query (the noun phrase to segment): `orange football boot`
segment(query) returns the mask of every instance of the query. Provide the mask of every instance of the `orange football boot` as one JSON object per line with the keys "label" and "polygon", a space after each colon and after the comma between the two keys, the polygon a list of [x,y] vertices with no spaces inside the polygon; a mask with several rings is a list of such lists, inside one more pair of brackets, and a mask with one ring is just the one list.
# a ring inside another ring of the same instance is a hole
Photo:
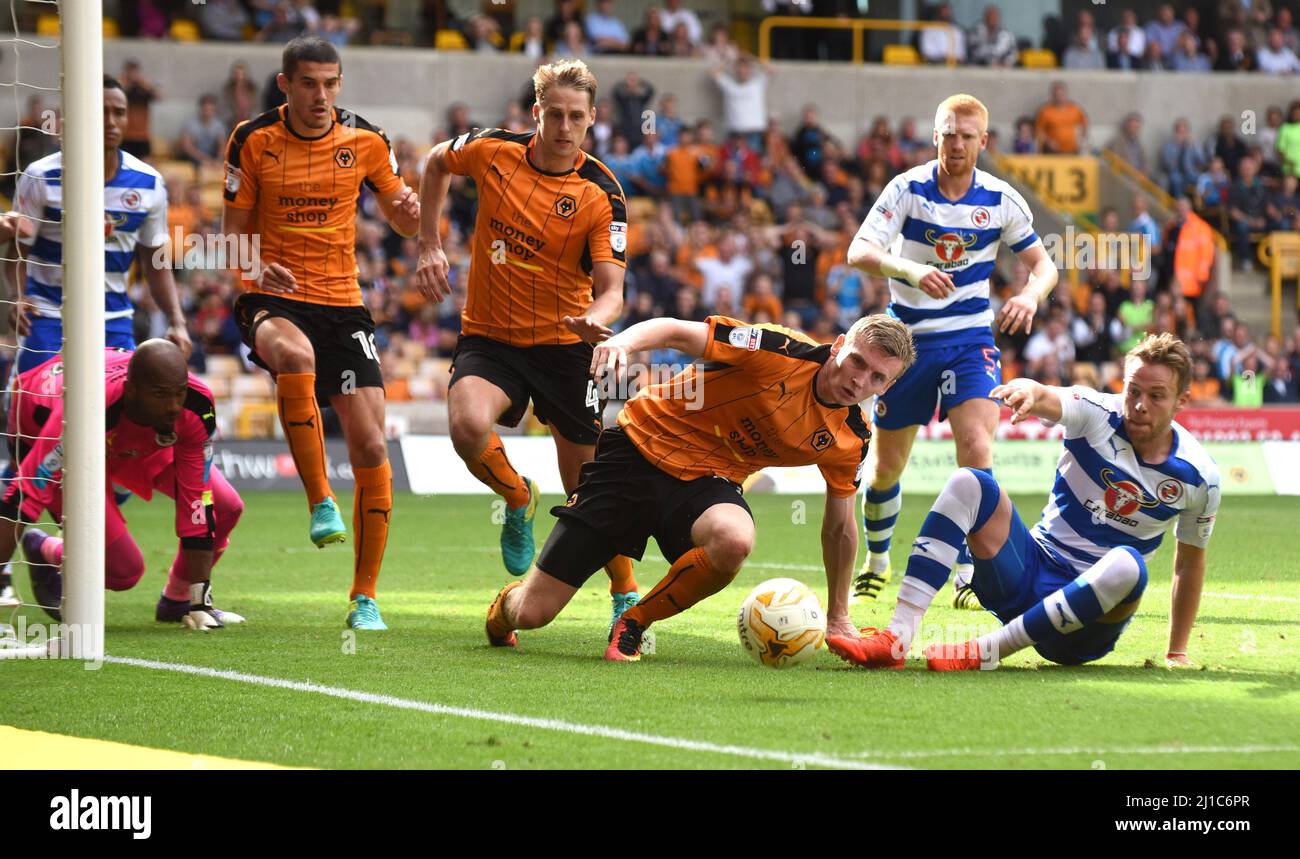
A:
{"label": "orange football boot", "polygon": [[645,630],[640,624],[624,615],[618,619],[609,636],[609,645],[604,655],[604,659],[608,661],[626,661],[630,662],[639,661],[641,657],[640,650],[642,637]]}
{"label": "orange football boot", "polygon": [[981,670],[982,662],[977,641],[971,640],[957,644],[937,644],[928,646],[924,652],[928,669],[934,671],[958,671]]}
{"label": "orange football boot", "polygon": [[864,637],[840,636],[826,636],[826,645],[830,651],[844,660],[865,668],[903,669],[905,664],[905,655],[896,635],[890,631],[868,627],[863,629]]}
{"label": "orange football boot", "polygon": [[523,584],[523,581],[515,581],[506,585],[497,595],[490,606],[487,615],[485,630],[489,643],[495,647],[517,647],[517,632],[507,624],[502,615],[502,608],[506,594]]}

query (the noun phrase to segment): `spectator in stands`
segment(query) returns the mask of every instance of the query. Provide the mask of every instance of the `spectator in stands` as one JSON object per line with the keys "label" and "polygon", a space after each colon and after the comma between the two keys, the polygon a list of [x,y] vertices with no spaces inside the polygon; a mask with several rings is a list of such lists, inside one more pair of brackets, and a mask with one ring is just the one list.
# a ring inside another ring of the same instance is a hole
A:
{"label": "spectator in stands", "polygon": [[1146,174],[1147,170],[1147,161],[1140,137],[1142,121],[1141,115],[1135,112],[1126,115],[1116,135],[1106,147],[1141,173]]}
{"label": "spectator in stands", "polygon": [[249,73],[247,64],[242,61],[237,61],[231,67],[229,76],[222,89],[220,107],[220,115],[228,127],[232,128],[240,122],[251,118],[256,114],[258,103],[258,90]]}
{"label": "spectator in stands", "polygon": [[704,307],[713,307],[718,289],[727,286],[738,292],[739,287],[743,285],[753,269],[753,264],[749,256],[740,253],[735,235],[726,231],[718,243],[718,257],[706,257],[694,260],[694,266],[703,277],[699,300]]}
{"label": "spectator in stands", "polygon": [[1215,71],[1253,71],[1255,67],[1255,58],[1254,54],[1247,45],[1245,34],[1239,29],[1230,29],[1225,36],[1225,44],[1219,55],[1215,65]]}
{"label": "spectator in stands", "polygon": [[642,55],[657,56],[668,56],[672,54],[671,34],[663,28],[661,12],[657,6],[651,6],[646,11],[644,24],[633,36],[633,53]]}
{"label": "spectator in stands", "polygon": [[1116,343],[1123,337],[1123,327],[1118,320],[1107,313],[1106,296],[1099,292],[1091,292],[1086,314],[1074,317],[1071,327],[1071,335],[1076,345],[1076,359],[1098,364],[1112,360]]}
{"label": "spectator in stands", "polygon": [[1146,25],[1145,32],[1148,43],[1153,43],[1158,46],[1160,57],[1169,58],[1176,50],[1179,38],[1187,29],[1186,24],[1176,18],[1173,5],[1169,3],[1164,3],[1159,6],[1156,17]]}
{"label": "spectator in stands", "polygon": [[625,53],[630,49],[631,40],[627,28],[615,13],[613,0],[597,0],[594,9],[587,14],[585,22],[587,34],[591,41],[594,53]]}
{"label": "spectator in stands", "polygon": [[1283,44],[1290,49],[1293,53],[1300,54],[1300,32],[1293,25],[1293,14],[1291,9],[1285,6],[1281,6],[1276,10],[1275,26],[1282,34]]}
{"label": "spectator in stands", "polygon": [[1293,175],[1288,175],[1283,178],[1281,186],[1271,193],[1267,208],[1267,214],[1269,221],[1268,230],[1273,231],[1286,231],[1292,229],[1300,212],[1300,193],[1297,193],[1297,184],[1300,179]]}
{"label": "spectator in stands", "polygon": [[765,314],[772,322],[779,322],[783,317],[783,310],[780,298],[776,295],[772,278],[765,273],[759,272],[752,276],[746,289],[742,307],[743,318],[754,321],[759,314]]}
{"label": "spectator in stands", "polygon": [[1206,171],[1197,177],[1195,189],[1196,210],[1202,212],[1206,210],[1219,211],[1226,203],[1232,180],[1221,157],[1215,155]]}
{"label": "spectator in stands", "polygon": [[677,100],[675,95],[671,93],[666,93],[661,98],[658,111],[654,117],[654,128],[664,146],[672,147],[677,145],[680,130],[684,127],[684,123],[677,111]]}
{"label": "spectator in stands", "polygon": [[552,50],[552,59],[567,58],[583,58],[591,54],[591,45],[586,40],[582,25],[575,21],[568,21],[564,26],[561,37],[555,44]]}
{"label": "spectator in stands", "polygon": [[719,24],[711,28],[708,44],[704,46],[702,55],[710,67],[720,66],[731,67],[739,59],[740,53],[738,48],[725,27]]}
{"label": "spectator in stands", "polygon": [[1058,81],[1051,84],[1051,100],[1040,108],[1035,119],[1036,144],[1040,152],[1059,154],[1076,154],[1080,152],[1088,130],[1088,119],[1082,108],[1068,98],[1068,91],[1065,83]]}
{"label": "spectator in stands", "polygon": [[215,169],[223,157],[225,144],[230,130],[218,115],[218,100],[214,94],[204,94],[199,98],[197,114],[193,115],[182,125],[177,146],[177,154],[197,167],[204,166]]}
{"label": "spectator in stands", "polygon": [[680,0],[666,0],[665,7],[661,12],[661,21],[663,29],[670,34],[674,32],[680,24],[685,24],[687,31],[687,35],[692,45],[699,45],[703,39],[703,27],[697,14],[689,8],[684,8]]}
{"label": "spectator in stands", "polygon": [[497,23],[495,19],[487,15],[474,15],[467,23],[465,35],[473,51],[490,55],[500,52],[505,44]]}
{"label": "spectator in stands", "polygon": [[240,41],[244,39],[244,28],[251,26],[248,12],[238,0],[205,0],[199,10],[199,24],[204,38],[225,41]]}
{"label": "spectator in stands", "polygon": [[1010,67],[1016,64],[1019,53],[1016,38],[1012,32],[1001,25],[1001,13],[997,5],[991,4],[985,8],[982,20],[971,29],[968,36],[968,53],[971,63],[976,65],[996,67]]}
{"label": "spectator in stands", "polygon": [[1179,72],[1211,72],[1212,68],[1209,57],[1205,54],[1200,52],[1197,36],[1188,28],[1179,36],[1176,50],[1171,61],[1172,70]]}
{"label": "spectator in stands", "polygon": [[287,0],[283,0],[275,5],[271,20],[264,25],[254,37],[254,41],[282,45],[303,34],[306,28],[302,17]]}
{"label": "spectator in stands", "polygon": [[1147,280],[1134,277],[1130,287],[1130,297],[1120,305],[1117,316],[1124,328],[1124,339],[1119,348],[1120,352],[1125,354],[1145,337],[1154,319],[1154,302],[1147,297]]}
{"label": "spectator in stands", "polygon": [[546,41],[544,24],[540,16],[529,16],[525,24],[523,31],[522,53],[530,59],[539,60],[546,56]]}
{"label": "spectator in stands", "polygon": [[[1124,53],[1133,60],[1140,62],[1145,54],[1146,46],[1146,39],[1145,32],[1138,24],[1137,13],[1129,7],[1120,12],[1120,24],[1111,30],[1107,38],[1107,50],[1109,54]],[[1121,45],[1121,36],[1127,36],[1127,40]]]}
{"label": "spectator in stands", "polygon": [[1253,350],[1242,358],[1239,369],[1232,378],[1232,403],[1236,408],[1260,408],[1264,401],[1265,377],[1260,368],[1260,363],[1257,355]]}
{"label": "spectator in stands", "polygon": [[1131,30],[1118,28],[1111,33],[1117,46],[1106,53],[1106,68],[1113,70],[1136,71],[1145,68],[1145,63],[1141,54],[1135,55],[1131,48],[1131,40],[1134,33],[1139,33],[1143,31],[1136,29]]}
{"label": "spectator in stands", "polygon": [[1012,146],[1014,154],[1033,154],[1038,151],[1034,121],[1025,116],[1017,120],[1015,136]]}
{"label": "spectator in stands", "polygon": [[1262,72],[1270,74],[1292,74],[1300,71],[1300,62],[1295,51],[1285,44],[1282,32],[1275,27],[1268,31],[1267,43],[1263,46],[1259,47],[1256,53],[1256,61],[1258,69]]}
{"label": "spectator in stands", "polygon": [[1168,193],[1175,197],[1183,195],[1205,168],[1207,160],[1202,147],[1191,138],[1189,121],[1181,116],[1174,123],[1174,137],[1162,147],[1159,166],[1165,177],[1165,186]]}
{"label": "spectator in stands", "polygon": [[631,154],[633,169],[633,181],[638,192],[656,198],[664,197],[666,190],[666,177],[664,167],[667,150],[654,131],[649,131],[643,135],[641,142]]}
{"label": "spectator in stands", "polygon": [[813,181],[820,181],[824,151],[824,143],[828,135],[824,128],[819,123],[817,107],[811,103],[805,105],[802,112],[801,123],[794,133],[791,144],[792,151],[804,173]]}
{"label": "spectator in stands", "polygon": [[[581,6],[578,0],[556,0],[554,13],[547,19],[545,27],[545,38],[548,43],[556,45],[564,39],[566,27],[570,23],[577,23],[581,28],[582,24]],[[586,35],[584,31],[584,42]]]}
{"label": "spectator in stands", "polygon": [[1147,51],[1143,66],[1143,69],[1147,71],[1169,71],[1168,57],[1163,51],[1159,42],[1149,40],[1147,44]]}
{"label": "spectator in stands", "polygon": [[1209,138],[1205,146],[1205,151],[1208,156],[1221,158],[1228,172],[1234,176],[1238,175],[1240,161],[1248,155],[1248,149],[1245,143],[1237,133],[1236,122],[1232,116],[1222,116],[1219,122],[1217,133]]}
{"label": "spectator in stands", "polygon": [[1283,172],[1290,175],[1300,176],[1300,99],[1290,103],[1287,112],[1287,121],[1278,128],[1275,147],[1280,160]]}
{"label": "spectator in stands", "polygon": [[1173,277],[1180,290],[1182,297],[1191,305],[1193,314],[1198,307],[1203,292],[1211,277],[1215,252],[1212,228],[1194,212],[1190,201],[1185,195],[1177,199],[1174,221],[1177,231],[1174,247]]}
{"label": "spectator in stands", "polygon": [[1226,404],[1221,395],[1221,383],[1212,374],[1210,362],[1204,358],[1198,358],[1194,361],[1192,379],[1189,390],[1189,405],[1199,407],[1222,407]]}
{"label": "spectator in stands", "polygon": [[1128,231],[1140,233],[1145,236],[1151,248],[1153,253],[1158,253],[1161,247],[1161,230],[1149,211],[1149,201],[1145,195],[1137,194],[1133,200],[1133,217],[1128,226]]}
{"label": "spectator in stands", "polygon": [[950,62],[964,65],[966,57],[966,46],[964,33],[952,23],[952,10],[949,3],[943,2],[934,8],[932,20],[946,26],[924,28],[920,33],[918,47],[920,55],[925,62],[935,64],[946,64]]}
{"label": "spectator in stands", "polygon": [[623,133],[616,131],[611,137],[609,150],[602,162],[608,167],[625,191],[630,194],[636,187],[634,181],[636,170],[635,162],[632,157],[628,139]]}
{"label": "spectator in stands", "polygon": [[[1026,372],[1033,378],[1038,378],[1045,369],[1050,377],[1060,374],[1063,368],[1075,359],[1075,344],[1070,335],[1064,313],[1057,309],[1050,313],[1047,325],[1037,329],[1026,344],[1023,354]],[[1055,365],[1044,366],[1046,359],[1050,356],[1055,357]]]}
{"label": "spectator in stands", "polygon": [[1245,271],[1251,264],[1250,233],[1266,230],[1268,226],[1267,207],[1269,193],[1258,177],[1258,165],[1253,157],[1247,156],[1241,160],[1239,176],[1233,184],[1229,194],[1229,218],[1237,269]]}
{"label": "spectator in stands", "polygon": [[1074,70],[1100,70],[1106,68],[1105,57],[1096,45],[1097,41],[1091,24],[1085,23],[1076,30],[1069,46],[1065,52],[1062,62],[1064,68]]}
{"label": "spectator in stands", "polygon": [[1263,401],[1270,404],[1279,403],[1292,403],[1297,401],[1297,383],[1287,356],[1282,349],[1282,341],[1277,337],[1270,335],[1266,338],[1263,349],[1258,353],[1258,358],[1267,378],[1263,392]]}
{"label": "spectator in stands", "polygon": [[634,71],[629,71],[625,76],[613,89],[612,96],[619,130],[628,139],[629,145],[633,150],[640,145],[646,118],[645,112],[651,103],[655,93],[653,85],[643,79]]}
{"label": "spectator in stands", "polygon": [[1282,173],[1280,159],[1277,149],[1277,141],[1278,133],[1283,123],[1284,118],[1281,107],[1271,104],[1266,110],[1264,126],[1257,129],[1257,139],[1259,146],[1263,165],[1267,167],[1268,172],[1278,175]]}
{"label": "spectator in stands", "polygon": [[734,77],[720,68],[714,67],[710,73],[723,95],[724,115],[728,132],[746,136],[752,148],[761,150],[763,133],[767,125],[766,93],[771,66],[763,62],[759,71],[754,71],[752,59],[743,55],[737,63]]}
{"label": "spectator in stands", "polygon": [[691,42],[687,25],[683,22],[678,22],[676,27],[670,34],[670,55],[675,57],[688,58],[702,55],[702,49],[696,44]]}
{"label": "spectator in stands", "polygon": [[447,137],[453,139],[472,130],[479,125],[470,116],[468,107],[462,102],[454,102],[447,108]]}
{"label": "spectator in stands", "polygon": [[1244,327],[1232,315],[1222,319],[1220,323],[1220,336],[1213,344],[1211,354],[1214,364],[1215,377],[1225,384],[1229,382],[1235,370],[1235,364],[1238,348],[1236,344],[1238,327]]}
{"label": "spectator in stands", "polygon": [[[139,158],[148,158],[152,153],[150,112],[152,103],[160,97],[155,85],[143,76],[139,60],[129,59],[124,64],[120,80],[127,98],[127,122],[122,139],[121,149]],[[43,127],[42,123],[37,123],[35,127]]]}

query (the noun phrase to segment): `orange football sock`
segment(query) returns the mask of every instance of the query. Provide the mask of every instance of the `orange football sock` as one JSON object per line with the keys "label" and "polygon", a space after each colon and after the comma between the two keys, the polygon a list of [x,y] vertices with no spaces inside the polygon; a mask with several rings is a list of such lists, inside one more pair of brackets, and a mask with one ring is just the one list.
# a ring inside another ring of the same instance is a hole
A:
{"label": "orange football sock", "polygon": [[530,495],[527,483],[515,470],[507,458],[503,443],[498,435],[493,431],[486,447],[475,462],[467,464],[471,474],[503,498],[510,508],[518,508],[528,504]]}
{"label": "orange football sock", "polygon": [[636,621],[643,627],[678,614],[727,586],[734,576],[715,570],[703,548],[694,548],[683,555],[672,565],[667,575],[636,605],[629,609],[624,616]]}
{"label": "orange football sock", "polygon": [[516,580],[506,585],[498,594],[489,608],[486,625],[489,634],[496,638],[500,638],[509,634],[515,628],[513,619],[509,617],[506,611],[506,602],[509,592],[523,585],[523,580]]}
{"label": "orange football sock", "polygon": [[282,373],[277,376],[276,385],[278,414],[294,463],[303,483],[310,507],[333,495],[327,478],[325,448],[321,415],[315,394],[315,373]]}
{"label": "orange football sock", "polygon": [[356,536],[354,548],[354,583],[350,599],[362,594],[374,599],[375,589],[387,542],[392,506],[392,474],[390,464],[385,462],[377,467],[353,467],[355,486],[353,512],[353,529]]}
{"label": "orange football sock", "polygon": [[605,568],[610,580],[610,594],[636,592],[638,588],[633,572],[633,567],[631,559],[625,556],[619,555],[609,562]]}

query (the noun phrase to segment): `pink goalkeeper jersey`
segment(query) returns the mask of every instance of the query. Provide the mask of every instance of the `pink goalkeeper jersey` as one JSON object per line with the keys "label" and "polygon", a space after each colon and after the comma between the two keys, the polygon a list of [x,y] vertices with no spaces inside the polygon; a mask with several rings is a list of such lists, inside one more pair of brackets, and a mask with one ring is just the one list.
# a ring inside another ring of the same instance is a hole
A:
{"label": "pink goalkeeper jersey", "polygon": [[[176,532],[185,548],[211,548],[214,530],[210,476],[215,428],[215,410],[210,389],[190,373],[187,401],[171,437],[161,437],[154,428],[133,423],[124,413],[123,394],[131,353],[110,348],[106,356],[106,386],[107,470],[109,482],[127,488],[146,501],[152,497],[156,477],[174,461],[175,467]],[[56,357],[21,375],[11,410],[10,431],[16,430],[25,449],[17,478],[7,487],[1,507],[19,513],[24,521],[33,522],[54,502],[60,501],[64,451],[61,440],[63,417],[63,358]]]}

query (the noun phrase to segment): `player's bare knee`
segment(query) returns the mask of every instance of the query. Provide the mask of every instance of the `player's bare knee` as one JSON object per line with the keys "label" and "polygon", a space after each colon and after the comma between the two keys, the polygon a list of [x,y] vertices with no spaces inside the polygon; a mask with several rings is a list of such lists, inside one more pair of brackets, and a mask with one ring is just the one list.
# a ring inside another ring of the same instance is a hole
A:
{"label": "player's bare knee", "polygon": [[275,369],[280,373],[315,373],[315,356],[310,344],[306,342],[282,341],[275,350]]}
{"label": "player's bare knee", "polygon": [[716,571],[736,574],[753,549],[754,536],[752,532],[737,528],[722,530],[712,536],[704,547],[710,562]]}
{"label": "player's bare knee", "polygon": [[387,444],[383,437],[372,435],[357,441],[352,447],[351,456],[351,463],[354,467],[371,468],[380,467],[387,459]]}
{"label": "player's bare knee", "polygon": [[489,437],[490,427],[484,426],[477,416],[460,414],[453,417],[449,424],[449,433],[454,448],[459,456],[464,460],[468,462],[475,460],[481,455],[487,443]]}

